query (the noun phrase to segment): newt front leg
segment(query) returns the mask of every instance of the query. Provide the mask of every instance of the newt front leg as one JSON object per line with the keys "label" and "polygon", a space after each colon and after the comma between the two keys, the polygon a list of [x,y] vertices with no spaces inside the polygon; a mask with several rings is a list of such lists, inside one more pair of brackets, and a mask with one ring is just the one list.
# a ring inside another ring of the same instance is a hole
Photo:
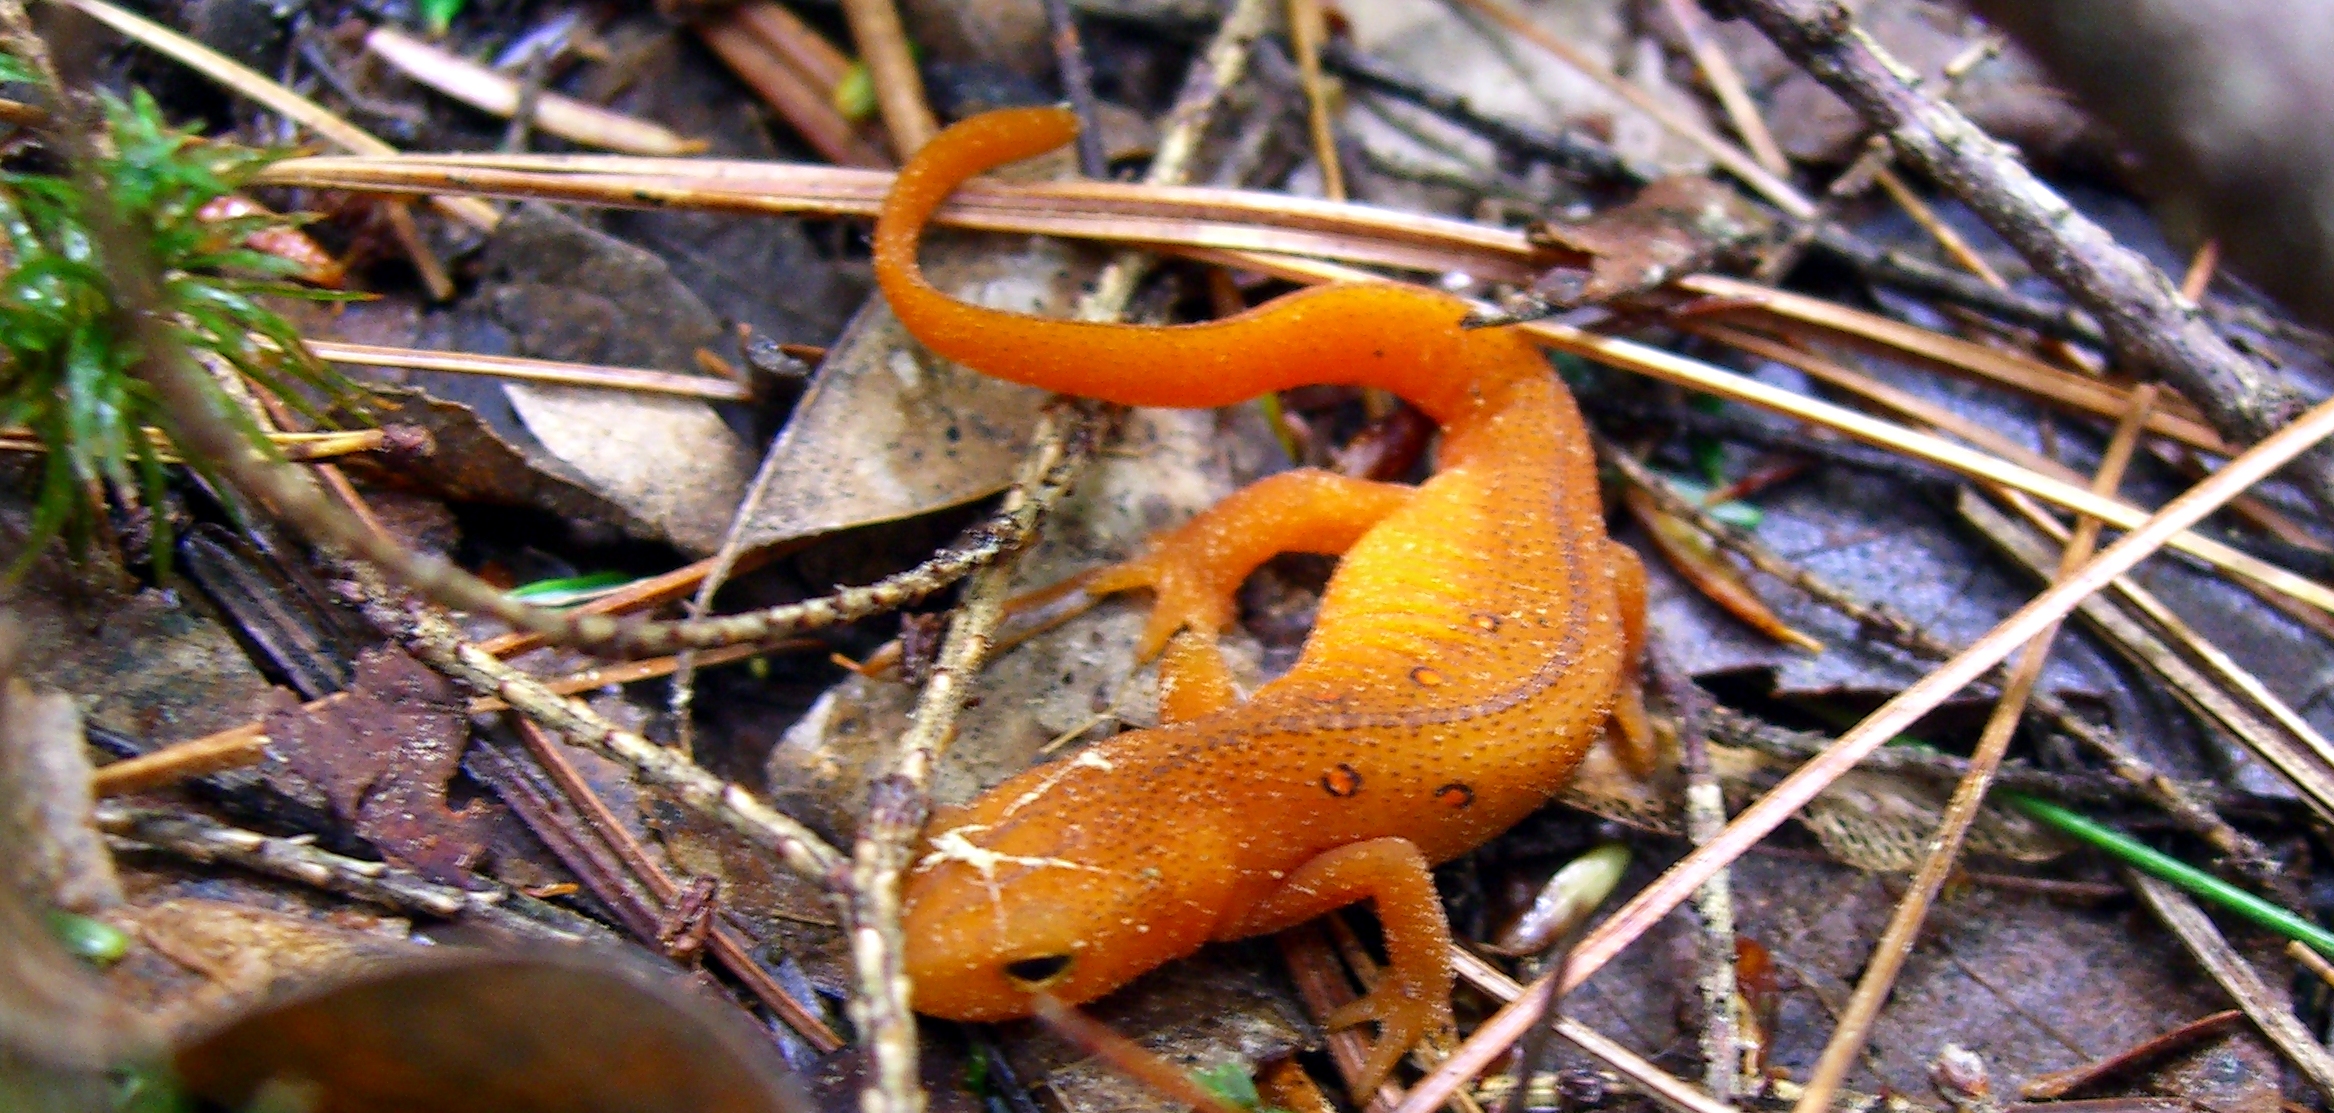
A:
{"label": "newt front leg", "polygon": [[1140,660],[1155,657],[1177,631],[1190,629],[1212,637],[1233,624],[1239,585],[1261,565],[1281,553],[1343,554],[1362,536],[1409,500],[1413,487],[1362,480],[1315,469],[1299,469],[1273,475],[1243,488],[1184,524],[1151,537],[1141,556],[1098,573],[1086,587],[1094,595],[1146,588],[1156,593],[1150,617],[1136,651]]}
{"label": "newt front leg", "polygon": [[1333,1029],[1375,1020],[1381,1030],[1359,1075],[1359,1093],[1371,1093],[1410,1048],[1431,1031],[1451,1025],[1450,995],[1453,982],[1449,933],[1427,860],[1409,840],[1387,837],[1348,844],[1314,857],[1288,876],[1284,883],[1219,930],[1216,939],[1233,939],[1285,930],[1365,899],[1373,902],[1382,927],[1389,959],[1376,989],[1332,1013],[1324,1022]]}

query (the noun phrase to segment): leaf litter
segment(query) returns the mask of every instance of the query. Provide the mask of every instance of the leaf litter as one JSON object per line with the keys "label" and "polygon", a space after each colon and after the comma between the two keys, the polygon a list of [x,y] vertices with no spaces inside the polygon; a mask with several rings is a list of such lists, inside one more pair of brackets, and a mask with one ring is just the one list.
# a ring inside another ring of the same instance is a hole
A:
{"label": "leaf litter", "polygon": [[[801,596],[822,592],[851,547],[882,541],[857,527],[939,513],[1003,488],[1040,399],[920,360],[873,307],[848,328],[788,337],[835,347],[761,465],[772,484],[739,525],[748,545],[793,550],[735,592]],[[2009,1078],[2100,1056],[2218,1007],[2142,919],[2121,908],[2072,907],[1977,884],[1940,909],[1873,1047],[1872,1082],[1919,1093],[1944,1040],[1953,1039]],[[703,404],[513,384],[474,410],[424,393],[390,403],[396,414],[431,417],[442,496],[543,509],[697,555],[717,547],[748,484],[743,424]],[[487,248],[478,286],[452,312],[409,324],[451,346],[681,371],[731,337],[678,273],[703,261],[681,250],[668,261],[522,209]],[[469,723],[449,691],[378,655],[358,664],[357,692],[331,712],[279,712],[269,732],[300,749],[343,825],[385,854],[458,879],[478,860],[480,807],[449,808],[444,794]],[[1956,642],[1984,630],[2031,592],[1947,517],[1891,480],[1825,469],[1760,500],[1768,542]],[[1149,720],[1151,683],[1127,655],[1139,609],[1117,601],[1019,646],[995,663],[936,784],[945,803],[1014,772],[1045,751]],[[1121,441],[1020,569],[1031,587],[1127,554],[1142,537],[1275,466],[1276,444],[1252,409],[1218,415],[1132,414]],[[1735,870],[1746,935],[1775,948],[1791,980],[1766,1061],[1784,1069],[1805,1066],[1891,897],[1885,876],[1753,856]],[[1675,584],[1659,582],[1656,633],[1689,675],[1772,706],[1865,704],[1902,688],[1921,666],[1866,644],[1852,624],[1768,582],[1760,593],[1832,646],[1815,658],[1757,641]],[[768,755],[715,736],[702,754],[847,844],[868,776],[905,723],[911,692],[894,680],[852,676],[808,704]],[[1515,80],[1550,70],[1429,4],[1356,10],[1356,40],[1543,126],[1602,125],[1631,154],[1692,165],[1673,140],[1596,97]],[[1173,1052],[1273,1060],[1312,1040],[1269,960],[1236,947],[1139,984],[1104,1011]],[[720,876],[728,907],[791,952],[834,921],[811,889],[651,801],[668,858],[693,875]],[[1872,772],[1841,781],[1808,816],[1817,847],[1869,870],[1908,869],[1941,801],[1938,787]],[[1694,1011],[1685,927],[1676,923],[1577,997],[1580,1016],[1650,1052],[1692,1035],[1663,1021]],[[2152,760],[2195,776],[2195,730],[2089,642],[2068,638],[2044,684],[2099,711]],[[234,723],[263,685],[239,678],[216,703],[153,691],[144,669],[88,670],[63,657],[33,671],[92,702],[92,720],[151,737],[157,724]],[[932,253],[978,299],[1059,313],[1082,280],[1079,248],[990,239]],[[2150,575],[2188,587],[2181,606],[2291,699],[2304,697],[2323,646],[2289,623],[2263,643],[2240,635],[2266,616],[2210,578],[2181,567]],[[227,983],[310,945],[195,905],[161,902],[145,938]],[[2213,1085],[2271,1061],[2241,1033],[2137,1087],[2217,1109],[2264,1109],[2262,1087]],[[1149,1100],[1106,1072],[1006,1034],[1021,1075],[1073,1109],[1127,1108]],[[1703,264],[1698,243],[1577,238],[1565,242],[1600,263],[1586,298]],[[2053,433],[2030,412],[1908,369],[1890,379],[1911,389],[1946,390],[2047,452]],[[1249,589],[1253,614],[1302,613],[1323,569],[1292,560]],[[210,621],[191,599],[132,597],[125,614],[159,616],[182,637]],[[1981,853],[2038,862],[2059,850],[2018,825],[1978,837]],[[1676,830],[1662,782],[1598,813]],[[1286,661],[1290,638],[1231,639],[1246,683]],[[1637,68],[1660,59],[1602,11],[1596,41]],[[1780,761],[1725,752],[1734,789],[1771,780]],[[194,676],[243,677],[215,637]],[[878,624],[838,636],[837,647],[863,656],[888,630]],[[1387,196],[1432,197],[1396,175],[1363,175]],[[1363,143],[1392,142],[1376,114],[1349,114]],[[205,930],[244,941],[252,958],[203,958],[221,946]],[[1450,156],[1413,138],[1384,162]],[[1890,38],[1899,8],[1875,4],[1877,32]],[[1949,739],[1962,729],[1942,713],[1923,732]],[[1334,442],[1352,407],[1315,423]],[[50,645],[75,641],[71,622],[50,622]],[[837,992],[849,981],[837,964],[820,980]],[[1219,1030],[1192,1043],[1195,1017]],[[756,221],[809,235],[803,222]],[[1593,775],[1567,799],[1592,799]]]}

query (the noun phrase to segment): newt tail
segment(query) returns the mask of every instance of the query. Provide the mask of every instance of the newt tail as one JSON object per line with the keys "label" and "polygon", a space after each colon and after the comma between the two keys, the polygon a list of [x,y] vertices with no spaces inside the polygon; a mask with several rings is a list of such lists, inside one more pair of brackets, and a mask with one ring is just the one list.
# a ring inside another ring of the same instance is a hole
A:
{"label": "newt tail", "polygon": [[[1076,125],[1065,110],[1016,108],[966,120],[931,141],[901,173],[875,232],[876,273],[896,315],[933,352],[999,378],[1136,406],[1217,407],[1293,386],[1327,383],[1381,387],[1409,401],[1443,427],[1436,474],[1415,489],[1302,470],[1268,478],[1151,542],[1143,556],[1099,575],[1098,590],[1149,589],[1157,594],[1144,653],[1169,650],[1161,671],[1166,720],[1016,776],[933,823],[905,896],[906,959],[919,1012],[972,1021],[1028,1016],[1039,992],[1076,1004],[1209,942],[1275,932],[1362,899],[1376,903],[1391,959],[1381,985],[1328,1022],[1381,1024],[1365,1074],[1373,1087],[1421,1035],[1449,1020],[1448,930],[1427,867],[1479,846],[1551,798],[1616,711],[1634,721],[1634,663],[1642,626],[1642,573],[1632,553],[1606,538],[1592,452],[1577,409],[1536,348],[1512,329],[1462,330],[1468,304],[1433,290],[1364,283],[1299,291],[1214,323],[1157,327],[1042,319],[960,303],[927,284],[914,259],[923,224],[962,179],[1068,142]],[[1279,552],[1343,553],[1298,663],[1243,702],[1235,702],[1212,638],[1234,618],[1233,594],[1250,571]]]}

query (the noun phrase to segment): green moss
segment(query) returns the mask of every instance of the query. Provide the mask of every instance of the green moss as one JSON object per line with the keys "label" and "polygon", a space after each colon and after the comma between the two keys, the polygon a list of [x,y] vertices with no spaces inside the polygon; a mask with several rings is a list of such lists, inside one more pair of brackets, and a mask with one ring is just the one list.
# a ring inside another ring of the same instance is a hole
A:
{"label": "green moss", "polygon": [[[159,507],[167,474],[159,450],[141,430],[166,423],[156,395],[133,372],[142,358],[121,318],[136,307],[121,305],[92,231],[93,199],[75,178],[59,174],[0,172],[0,426],[30,429],[45,448],[31,535],[6,575],[16,578],[43,549],[61,539],[81,553],[94,535],[108,498],[123,506]],[[147,256],[159,272],[163,317],[188,349],[214,357],[250,384],[313,416],[315,401],[346,398],[355,388],[310,353],[287,321],[261,303],[269,294],[325,300],[344,296],[293,284],[299,264],[244,246],[254,233],[296,226],[295,218],[267,215],[203,220],[204,206],[241,188],[262,166],[286,154],[212,142],[166,125],[154,100],[141,91],[128,102],[104,98],[106,131],[98,173],[118,222],[144,239]],[[170,540],[166,515],[153,514],[152,553],[158,572],[166,575]],[[242,430],[264,451],[273,452],[262,429],[245,417]]]}

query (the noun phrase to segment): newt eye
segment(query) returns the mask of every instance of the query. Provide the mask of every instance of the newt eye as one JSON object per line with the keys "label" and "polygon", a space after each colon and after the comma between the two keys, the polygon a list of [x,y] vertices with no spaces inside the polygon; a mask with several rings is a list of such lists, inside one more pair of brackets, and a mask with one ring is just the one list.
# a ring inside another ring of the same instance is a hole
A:
{"label": "newt eye", "polygon": [[1018,988],[1032,991],[1044,988],[1067,974],[1072,963],[1072,955],[1056,954],[1027,958],[1007,963],[1003,969],[1005,976]]}

